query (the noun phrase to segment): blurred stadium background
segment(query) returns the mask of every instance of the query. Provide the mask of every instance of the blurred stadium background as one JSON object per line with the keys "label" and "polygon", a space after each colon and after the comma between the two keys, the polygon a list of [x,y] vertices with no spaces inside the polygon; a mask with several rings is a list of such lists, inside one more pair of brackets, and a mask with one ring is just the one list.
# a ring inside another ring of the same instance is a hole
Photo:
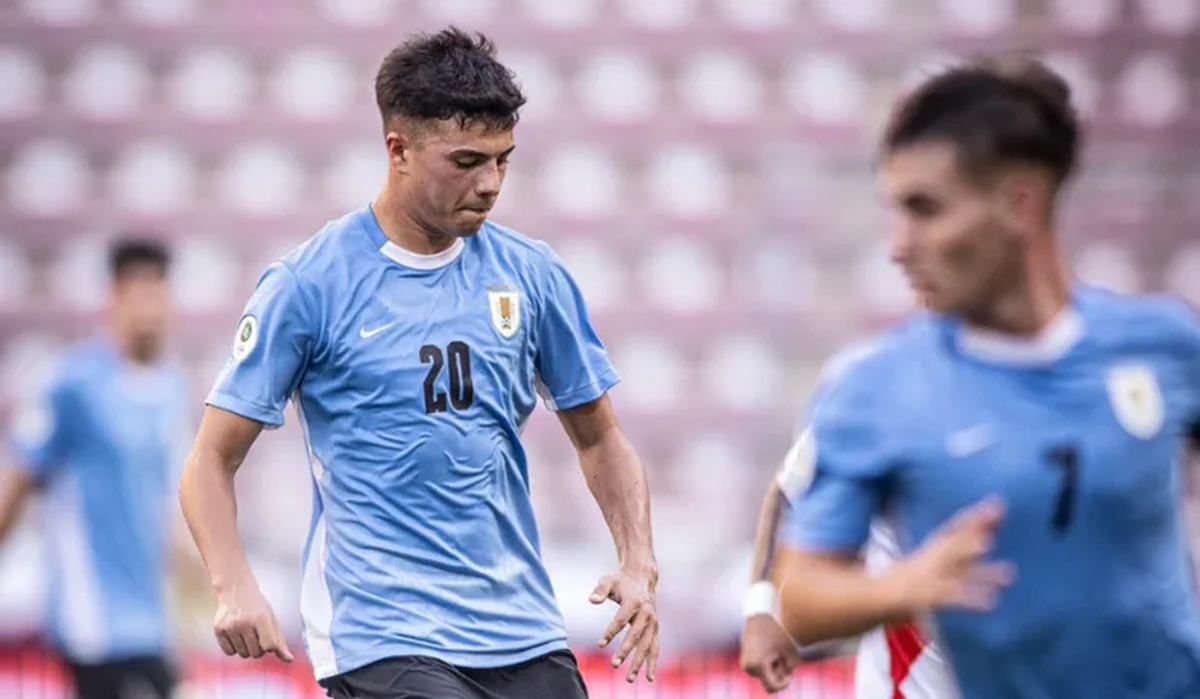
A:
{"label": "blurred stadium background", "polygon": [[[579,279],[624,380],[613,399],[652,473],[665,669],[659,687],[629,687],[589,650],[612,613],[585,601],[596,578],[613,564],[612,543],[555,420],[541,410],[526,431],[545,552],[594,696],[759,697],[736,671],[736,650],[757,505],[818,368],[831,351],[906,311],[909,293],[885,261],[885,215],[874,200],[871,161],[875,134],[896,93],[950,57],[992,48],[1037,48],[1070,79],[1091,129],[1083,178],[1075,185],[1063,225],[1082,278],[1127,290],[1173,290],[1200,304],[1200,0],[0,0],[0,421],[30,389],[58,348],[90,331],[105,292],[104,243],[117,232],[148,231],[176,242],[179,315],[174,349],[191,367],[197,408],[227,353],[242,304],[266,262],[377,193],[385,165],[371,87],[378,61],[407,31],[452,23],[490,33],[531,96],[495,219],[555,245]],[[241,519],[258,575],[298,647],[298,558],[308,520],[310,485],[295,424],[262,439],[239,477]],[[64,697],[56,667],[37,641],[44,597],[34,513],[0,556],[0,696]],[[226,661],[211,638],[211,601],[203,580],[175,584],[180,609],[179,642],[193,697],[319,697],[306,666]],[[788,696],[832,699],[849,696],[848,660],[834,659],[805,667]]]}

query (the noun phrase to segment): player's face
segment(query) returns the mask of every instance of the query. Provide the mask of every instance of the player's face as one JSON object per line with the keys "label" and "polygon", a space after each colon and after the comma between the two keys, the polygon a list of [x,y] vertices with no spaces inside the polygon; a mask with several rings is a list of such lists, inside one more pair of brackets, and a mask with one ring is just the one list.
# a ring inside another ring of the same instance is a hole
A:
{"label": "player's face", "polygon": [[410,188],[409,208],[418,223],[427,230],[454,237],[470,236],[478,232],[500,193],[510,155],[515,148],[513,131],[489,129],[479,122],[470,122],[463,126],[455,118],[425,125],[400,164]]}
{"label": "player's face", "polygon": [[901,267],[922,304],[936,312],[968,316],[982,315],[1016,277],[1021,267],[1022,233],[1011,225],[1003,194],[998,187],[981,185],[962,175],[952,145],[931,143],[902,147],[889,154],[882,166],[880,179],[886,201],[893,213],[891,258]]}
{"label": "player's face", "polygon": [[114,283],[111,306],[115,328],[137,360],[144,361],[153,360],[161,353],[166,337],[172,311],[169,284],[159,267],[148,265],[126,270]]}

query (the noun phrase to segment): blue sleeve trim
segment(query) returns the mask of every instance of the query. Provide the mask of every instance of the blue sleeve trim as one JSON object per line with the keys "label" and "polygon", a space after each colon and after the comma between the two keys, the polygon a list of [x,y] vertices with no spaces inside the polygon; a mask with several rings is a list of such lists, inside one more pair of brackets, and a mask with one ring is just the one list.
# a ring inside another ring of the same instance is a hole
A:
{"label": "blue sleeve trim", "polygon": [[221,391],[212,391],[206,400],[206,404],[238,415],[245,418],[259,422],[270,428],[280,427],[284,424],[283,411],[266,408]]}
{"label": "blue sleeve trim", "polygon": [[598,400],[612,388],[620,382],[620,377],[614,368],[610,367],[594,381],[586,386],[572,390],[560,395],[552,396],[555,410],[559,411],[566,410]]}

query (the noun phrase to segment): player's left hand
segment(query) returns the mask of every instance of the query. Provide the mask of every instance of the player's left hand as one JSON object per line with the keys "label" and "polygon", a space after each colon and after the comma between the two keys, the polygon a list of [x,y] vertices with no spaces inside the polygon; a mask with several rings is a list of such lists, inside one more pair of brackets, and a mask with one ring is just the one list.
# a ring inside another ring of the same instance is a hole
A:
{"label": "player's left hand", "polygon": [[655,680],[659,650],[659,623],[657,615],[653,576],[623,569],[617,573],[607,575],[601,578],[588,599],[594,604],[602,604],[609,599],[620,605],[616,615],[598,642],[599,647],[604,648],[627,626],[630,626],[612,662],[614,668],[621,666],[630,653],[635,652],[627,675],[627,681],[631,683],[635,681],[643,665],[647,667],[646,676],[651,683]]}
{"label": "player's left hand", "polygon": [[768,614],[757,614],[747,618],[744,623],[741,644],[740,660],[743,671],[760,681],[765,692],[775,694],[788,688],[794,671],[802,659],[794,643],[776,619]]}

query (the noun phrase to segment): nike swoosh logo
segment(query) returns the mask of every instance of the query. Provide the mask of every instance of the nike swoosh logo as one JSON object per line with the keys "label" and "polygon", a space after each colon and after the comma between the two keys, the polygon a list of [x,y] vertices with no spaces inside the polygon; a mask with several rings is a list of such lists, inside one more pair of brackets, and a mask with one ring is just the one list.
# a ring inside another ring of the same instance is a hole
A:
{"label": "nike swoosh logo", "polygon": [[368,330],[367,326],[364,325],[360,330],[359,334],[362,339],[368,339],[377,335],[385,331],[397,323],[394,321],[384,325]]}
{"label": "nike swoosh logo", "polygon": [[954,457],[967,457],[982,451],[992,445],[994,441],[994,436],[989,425],[977,425],[977,426],[960,431],[949,436],[946,445],[947,449]]}

